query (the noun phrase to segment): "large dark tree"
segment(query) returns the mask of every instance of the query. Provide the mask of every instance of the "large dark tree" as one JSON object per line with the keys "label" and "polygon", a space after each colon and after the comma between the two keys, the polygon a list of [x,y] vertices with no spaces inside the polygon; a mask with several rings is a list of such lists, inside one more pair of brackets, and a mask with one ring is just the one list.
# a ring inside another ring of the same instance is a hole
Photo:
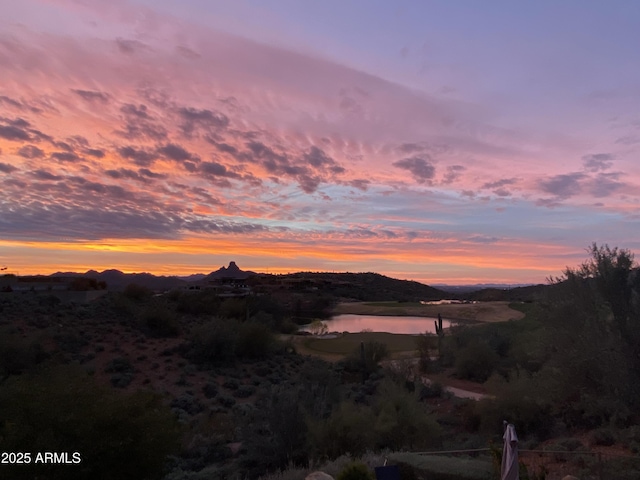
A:
{"label": "large dark tree", "polygon": [[[576,268],[567,268],[561,278],[556,279],[554,292],[549,305],[549,318],[553,323],[550,327],[549,343],[552,357],[549,364],[566,373],[563,387],[573,405],[581,405],[579,414],[585,419],[589,413],[582,407],[589,404],[597,417],[607,417],[606,412],[612,410],[608,400],[619,402],[629,409],[633,409],[640,404],[640,307],[638,300],[640,293],[640,276],[632,253],[628,250],[594,244],[589,247],[589,259]],[[601,407],[594,407],[596,401]]]}
{"label": "large dark tree", "polygon": [[590,258],[576,269],[567,268],[564,273],[564,279],[580,290],[580,296],[583,302],[588,299],[588,303],[592,303],[592,308],[597,308],[601,305],[608,309],[607,323],[609,332],[619,335],[619,339],[630,351],[634,356],[640,368],[640,272],[634,261],[634,256],[629,250],[609,247],[608,245],[600,246],[594,243],[588,250],[590,254]]}
{"label": "large dark tree", "polygon": [[625,249],[611,248],[607,245],[599,247],[594,243],[590,248],[591,258],[576,271],[567,270],[567,275],[573,274],[583,278],[594,278],[596,287],[598,291],[610,309],[616,326],[625,341],[637,347],[637,339],[640,316],[640,306],[637,301],[640,293],[640,278],[637,267],[634,262],[634,256],[630,251]]}

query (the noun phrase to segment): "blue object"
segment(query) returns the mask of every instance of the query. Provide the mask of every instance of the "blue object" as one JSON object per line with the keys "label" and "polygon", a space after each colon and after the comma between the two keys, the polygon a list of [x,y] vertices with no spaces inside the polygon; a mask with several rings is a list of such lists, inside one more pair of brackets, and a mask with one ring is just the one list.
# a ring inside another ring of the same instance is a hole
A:
{"label": "blue object", "polygon": [[376,480],[400,480],[400,474],[399,469],[397,465],[387,466],[375,467]]}

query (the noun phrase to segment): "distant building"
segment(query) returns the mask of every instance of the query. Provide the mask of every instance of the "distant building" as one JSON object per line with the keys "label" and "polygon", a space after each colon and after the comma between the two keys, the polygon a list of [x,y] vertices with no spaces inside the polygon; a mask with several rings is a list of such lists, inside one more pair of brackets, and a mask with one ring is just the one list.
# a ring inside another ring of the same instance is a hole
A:
{"label": "distant building", "polygon": [[246,279],[240,279],[227,277],[215,278],[206,277],[201,280],[187,284],[181,288],[184,291],[190,292],[211,291],[215,292],[218,297],[244,297],[252,294],[253,292],[252,288],[246,283]]}
{"label": "distant building", "polygon": [[[70,276],[18,276],[9,274],[0,277],[0,292],[18,294],[23,294],[54,295],[64,302],[87,303],[106,294],[108,290],[101,288],[88,288],[93,285],[86,284],[88,280],[82,277]],[[96,281],[95,287],[99,286]]]}

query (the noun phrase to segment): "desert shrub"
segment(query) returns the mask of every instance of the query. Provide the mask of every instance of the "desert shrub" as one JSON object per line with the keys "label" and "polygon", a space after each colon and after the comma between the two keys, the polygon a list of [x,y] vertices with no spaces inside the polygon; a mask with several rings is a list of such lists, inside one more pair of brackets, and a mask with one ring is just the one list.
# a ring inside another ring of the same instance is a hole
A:
{"label": "desert shrub", "polygon": [[133,366],[128,358],[124,357],[117,357],[109,361],[105,368],[105,372],[110,373],[118,373],[133,372]]}
{"label": "desert shrub", "polygon": [[[435,369],[431,357],[432,350],[434,349],[434,345],[441,345],[441,339],[437,344],[434,335],[427,332],[427,333],[418,335],[416,338],[416,345],[419,356],[419,361],[418,365],[420,373],[430,373]],[[438,353],[440,356],[440,351]]]}
{"label": "desert shrub", "polygon": [[227,408],[229,408],[235,405],[236,401],[233,397],[226,395],[222,395],[222,394],[218,396],[218,402],[223,406]]}
{"label": "desert shrub", "polygon": [[561,438],[556,440],[549,446],[549,450],[556,450],[573,451],[585,449],[585,445],[577,438],[570,437],[568,438]]}
{"label": "desert shrub", "polygon": [[54,335],[54,339],[59,349],[63,351],[68,353],[75,354],[79,353],[82,348],[87,345],[88,342],[79,334],[77,332],[64,330],[59,332]]}
{"label": "desert shrub", "polygon": [[230,390],[236,390],[238,389],[240,385],[237,379],[232,378],[228,378],[230,379],[225,380],[222,386]]}
{"label": "desert shrub", "polygon": [[374,447],[374,436],[371,426],[375,424],[375,416],[371,407],[343,401],[331,414],[328,418],[309,422],[310,439],[315,456],[332,459],[348,452],[353,455],[361,455]]}
{"label": "desert shrub", "polygon": [[119,388],[125,388],[132,382],[134,369],[128,358],[122,357],[116,357],[107,364],[104,371],[112,374],[110,381],[113,386]]}
{"label": "desert shrub", "polygon": [[[27,319],[26,318],[27,325],[35,327],[39,329],[44,329],[52,325],[54,321],[50,316],[46,315],[34,315]],[[60,320],[64,318],[64,315],[58,312],[55,319]]]}
{"label": "desert shrub", "polygon": [[47,369],[33,374],[25,374],[7,379],[0,390],[0,434],[3,450],[20,452],[80,452],[81,463],[70,465],[38,464],[34,462],[28,465],[2,465],[3,476],[17,480],[38,478],[57,479],[87,479],[106,480],[116,478],[156,479],[161,477],[167,455],[177,448],[180,434],[174,417],[159,396],[148,392],[125,395],[98,386],[81,370],[67,366]]}
{"label": "desert shrub", "polygon": [[256,407],[251,403],[245,403],[241,404],[237,404],[233,406],[232,410],[235,415],[239,417],[249,417],[255,413]]}
{"label": "desert shrub", "polygon": [[237,298],[228,298],[223,300],[218,311],[218,315],[224,318],[230,318],[238,320],[244,320],[247,316],[247,306],[244,300]]}
{"label": "desert shrub", "polygon": [[375,398],[373,409],[376,417],[374,427],[376,447],[397,450],[407,447],[411,449],[438,445],[440,441],[440,429],[436,422],[429,416],[414,394],[406,391],[403,387],[385,379],[380,385]]}
{"label": "desert shrub", "polygon": [[626,458],[614,457],[603,462],[593,463],[590,465],[586,465],[584,471],[580,478],[587,478],[590,473],[594,471],[602,471],[602,478],[607,478],[619,480],[634,480],[638,478],[640,471],[638,464],[637,458],[629,457]]}
{"label": "desert shrub", "polygon": [[197,399],[192,395],[185,393],[177,397],[172,400],[171,405],[172,408],[182,410],[186,412],[191,415],[195,415],[203,410],[203,407]]}
{"label": "desert shrub", "polygon": [[151,297],[153,292],[148,288],[144,286],[135,283],[131,283],[127,285],[123,291],[123,295],[127,298],[131,300],[137,301],[141,301],[147,299]]}
{"label": "desert shrub", "polygon": [[0,333],[0,378],[9,375],[16,375],[33,368],[47,358],[47,354],[39,343],[28,341],[17,335],[5,331]]}
{"label": "desert shrub", "polygon": [[187,380],[187,375],[184,373],[182,373],[179,377],[177,381],[176,380],[175,385],[180,386],[186,386],[190,385],[188,381]]}
{"label": "desert shrub", "polygon": [[280,355],[294,355],[297,353],[297,349],[293,339],[289,338],[284,340],[276,339],[274,336],[275,341],[272,348],[273,353]]}
{"label": "desert shrub", "polygon": [[221,463],[228,459],[232,456],[232,452],[226,444],[224,436],[214,433],[207,434],[200,432],[194,434],[185,441],[186,445],[183,449],[179,457],[173,459],[173,466],[172,473],[164,477],[164,480],[174,479],[177,480],[193,480],[197,479],[206,480],[221,480],[227,476],[221,472],[219,464],[212,469],[214,463]]}
{"label": "desert shrub", "polygon": [[133,373],[114,373],[110,379],[111,385],[117,388],[126,388],[130,384],[133,379]]}
{"label": "desert shrub", "polygon": [[640,446],[640,426],[635,425],[624,429],[621,433],[621,440],[623,441],[624,445],[629,447],[637,454]]}
{"label": "desert shrub", "polygon": [[[175,462],[179,465],[174,466],[168,474],[164,476],[164,480],[221,480],[227,477],[221,468],[216,465],[209,466],[199,470],[200,471],[192,471],[193,466],[193,462],[181,459]],[[198,461],[196,465],[201,464]]]}
{"label": "desert shrub", "polygon": [[112,302],[110,307],[113,313],[122,317],[128,317],[134,315],[136,311],[136,302],[130,299],[122,294],[115,294],[112,298]]}
{"label": "desert shrub", "polygon": [[272,367],[264,363],[259,363],[255,368],[255,373],[263,378],[273,372]]}
{"label": "desert shrub", "polygon": [[273,327],[279,330],[285,319],[285,308],[282,301],[278,301],[269,295],[261,295],[257,296],[250,296],[245,299],[250,312],[261,312],[267,314],[271,320]]}
{"label": "desert shrub", "polygon": [[506,391],[503,395],[496,398],[487,398],[480,400],[472,405],[475,414],[479,416],[479,427],[483,432],[494,433],[502,428],[502,421],[506,419],[515,425],[519,435],[537,436],[540,441],[548,437],[555,421],[551,414],[551,406],[544,403],[539,403],[531,397],[520,391],[514,389]]}
{"label": "desert shrub", "polygon": [[340,400],[340,375],[332,365],[318,359],[310,357],[303,357],[305,362],[301,365],[297,381],[300,387],[300,395],[299,400],[306,412],[314,418],[319,419],[326,418],[330,413],[334,405],[337,405]]}
{"label": "desert shrub", "polygon": [[217,315],[221,304],[221,300],[215,292],[209,291],[205,291],[201,292],[190,292],[180,293],[175,296],[177,304],[177,310],[182,313],[188,313],[196,315]]}
{"label": "desert shrub", "polygon": [[241,357],[256,358],[264,357],[272,352],[275,342],[275,337],[269,328],[263,324],[252,322],[248,322],[240,325],[237,338],[236,349],[237,355]]}
{"label": "desert shrub", "polygon": [[487,343],[479,341],[472,341],[458,352],[455,362],[455,374],[460,378],[466,379],[479,382],[484,382],[490,377],[498,361],[498,356]]}
{"label": "desert shrub", "polygon": [[376,480],[373,474],[366,465],[358,462],[354,462],[343,469],[338,475],[336,480]]}
{"label": "desert shrub", "polygon": [[378,369],[380,362],[388,357],[390,353],[386,344],[374,341],[369,342],[365,342],[364,348],[365,358],[365,366],[366,370],[372,373]]}
{"label": "desert shrub", "polygon": [[46,307],[54,307],[58,306],[61,302],[60,298],[59,298],[54,295],[43,295],[38,297],[38,305]]}
{"label": "desert shrub", "polygon": [[[274,317],[270,314],[266,312],[262,311],[258,311],[250,316],[249,321],[262,324],[272,329],[275,327],[275,322]],[[252,312],[252,311],[249,307],[249,311]]]}
{"label": "desert shrub", "polygon": [[[389,356],[389,351],[387,345],[383,343],[375,341],[368,341],[355,349],[350,355],[345,358],[344,367],[349,371],[355,372],[360,371],[367,375],[369,375],[378,370],[380,362]],[[363,348],[364,350],[364,364],[363,361]]]}
{"label": "desert shrub", "polygon": [[293,334],[297,332],[298,331],[298,327],[295,323],[290,320],[284,320],[279,324],[278,328],[278,332],[285,334]]}
{"label": "desert shrub", "polygon": [[150,335],[160,337],[173,337],[178,335],[179,331],[179,326],[177,320],[176,314],[165,305],[153,305],[146,308],[141,314],[141,318],[143,325],[143,327]]}
{"label": "desert shrub", "polygon": [[205,397],[210,399],[215,397],[218,393],[218,389],[216,384],[214,383],[208,382],[208,383],[204,385],[202,390],[205,395]]}
{"label": "desert shrub", "polygon": [[174,289],[167,292],[165,292],[163,296],[168,300],[175,303],[179,301],[183,293],[180,289]]}
{"label": "desert shrub", "polygon": [[489,324],[490,327],[493,327],[488,333],[487,343],[498,356],[503,358],[508,356],[511,345],[511,337],[510,332],[506,331],[502,325]]}
{"label": "desert shrub", "polygon": [[253,412],[246,420],[243,436],[245,440],[246,453],[241,462],[247,473],[247,478],[256,478],[266,471],[281,469],[289,465],[301,465],[307,463],[309,454],[307,446],[307,425],[305,421],[305,415],[299,403],[299,391],[295,389],[274,387],[269,394],[259,399]]}
{"label": "desert shrub", "polygon": [[615,434],[612,429],[606,428],[600,428],[591,432],[591,442],[593,445],[604,446],[610,446],[616,443],[616,438]]}
{"label": "desert shrub", "polygon": [[343,470],[349,465],[355,462],[361,463],[363,464],[373,471],[375,467],[382,465],[385,462],[386,454],[367,451],[366,453],[360,456],[354,456],[350,454],[342,455],[333,460],[324,461],[320,469],[322,471],[336,478],[340,473]]}
{"label": "desert shrub", "polygon": [[607,395],[599,395],[595,392],[591,393],[584,392],[577,401],[575,401],[565,408],[565,415],[567,420],[571,425],[582,426],[589,428],[611,425],[618,427],[624,427],[633,421],[634,414],[621,398],[617,398]]}
{"label": "desert shrub", "polygon": [[201,326],[194,328],[191,335],[191,339],[186,349],[186,356],[196,363],[206,363],[213,364],[221,362],[227,362],[234,359],[236,355],[236,347],[238,332],[238,326],[236,322],[219,318],[215,318]]}
{"label": "desert shrub", "polygon": [[249,385],[241,385],[238,389],[233,392],[233,396],[239,398],[245,398],[249,397],[254,394],[256,389],[253,386]]}
{"label": "desert shrub", "polygon": [[267,473],[258,477],[258,480],[297,480],[304,479],[310,474],[314,472],[308,468],[298,467],[292,466],[288,466],[286,469],[277,471],[272,473]]}
{"label": "desert shrub", "polygon": [[236,365],[231,365],[217,370],[220,375],[224,375],[229,378],[238,380],[243,379],[244,375],[241,369]]}
{"label": "desert shrub", "polygon": [[278,372],[271,375],[267,377],[267,380],[273,385],[279,385],[283,383],[286,379],[284,375],[283,374]]}
{"label": "desert shrub", "polygon": [[437,382],[432,382],[428,384],[420,384],[418,391],[418,399],[422,401],[423,400],[434,398],[438,398],[442,397],[447,393],[444,388],[442,384]]}

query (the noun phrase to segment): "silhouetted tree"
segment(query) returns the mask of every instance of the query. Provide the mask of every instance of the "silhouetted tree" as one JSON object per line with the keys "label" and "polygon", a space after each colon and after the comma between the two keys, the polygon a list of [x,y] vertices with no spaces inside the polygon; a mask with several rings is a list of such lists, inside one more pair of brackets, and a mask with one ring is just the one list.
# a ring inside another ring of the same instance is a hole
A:
{"label": "silhouetted tree", "polygon": [[564,408],[567,423],[579,423],[594,426],[611,420],[614,415],[622,419],[629,415],[629,410],[640,406],[640,309],[638,303],[640,292],[640,277],[631,252],[625,249],[611,248],[607,245],[599,246],[594,243],[587,249],[591,257],[577,268],[566,268],[562,277],[554,279],[554,283],[547,307],[549,357],[542,375],[548,375],[547,389],[558,406]]}

